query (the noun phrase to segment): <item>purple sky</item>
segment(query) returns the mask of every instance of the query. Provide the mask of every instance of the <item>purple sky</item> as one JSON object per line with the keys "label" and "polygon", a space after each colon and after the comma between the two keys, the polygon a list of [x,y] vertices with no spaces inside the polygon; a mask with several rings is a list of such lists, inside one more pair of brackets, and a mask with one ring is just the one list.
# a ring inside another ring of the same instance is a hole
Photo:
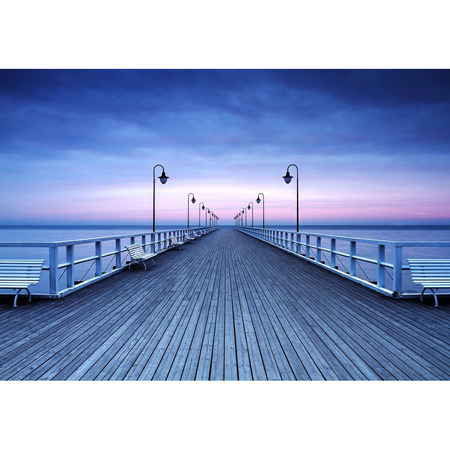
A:
{"label": "purple sky", "polygon": [[155,164],[164,164],[169,179],[166,185],[157,184],[157,225],[186,223],[188,193],[193,192],[198,202],[191,207],[191,223],[198,223],[198,205],[201,201],[221,219],[220,224],[234,224],[233,217],[252,200],[255,206],[255,224],[261,223],[262,207],[254,202],[259,192],[265,193],[266,224],[295,224],[295,180],[287,186],[282,179],[288,164],[295,163],[300,167],[300,224],[450,224],[450,70],[76,70],[0,70],[0,224],[150,224],[152,220],[152,169]]}

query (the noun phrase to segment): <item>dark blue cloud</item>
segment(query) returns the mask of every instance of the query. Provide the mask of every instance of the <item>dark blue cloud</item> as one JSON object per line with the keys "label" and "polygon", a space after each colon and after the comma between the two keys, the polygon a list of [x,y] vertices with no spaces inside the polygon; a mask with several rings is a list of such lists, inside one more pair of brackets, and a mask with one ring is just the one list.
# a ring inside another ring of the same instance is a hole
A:
{"label": "dark blue cloud", "polygon": [[422,146],[447,148],[450,140],[450,71],[444,70],[0,70],[0,151],[40,152],[41,156],[53,157],[54,152],[81,148],[102,151],[123,151],[124,147],[137,146],[163,147],[168,145],[211,147],[218,145],[269,145],[289,148],[308,145],[318,149],[322,146],[390,145],[400,152],[407,145],[420,151]]}

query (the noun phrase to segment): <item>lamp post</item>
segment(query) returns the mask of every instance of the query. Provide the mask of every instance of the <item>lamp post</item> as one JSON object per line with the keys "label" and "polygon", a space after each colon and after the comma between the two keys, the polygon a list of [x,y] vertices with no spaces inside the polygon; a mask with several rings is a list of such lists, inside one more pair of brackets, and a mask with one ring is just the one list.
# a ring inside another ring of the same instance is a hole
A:
{"label": "lamp post", "polygon": [[254,226],[254,218],[253,203],[251,202],[250,201],[247,207],[249,211],[251,208],[252,212],[252,229]]}
{"label": "lamp post", "polygon": [[263,193],[259,193],[257,198],[256,201],[259,204],[261,201],[260,197],[262,194],[263,210],[263,230],[265,227],[265,211],[264,202],[265,202],[264,198],[265,198]]}
{"label": "lamp post", "polygon": [[289,170],[290,167],[293,166],[297,169],[297,232],[299,232],[299,197],[298,178],[298,169],[297,165],[293,164],[290,164],[287,168],[287,170],[286,175],[285,175],[282,177],[286,183],[287,184],[289,184],[291,181],[293,177],[290,175]]}
{"label": "lamp post", "polygon": [[209,208],[206,208],[205,211],[205,228],[207,225],[207,213],[211,212],[210,211]]}
{"label": "lamp post", "polygon": [[211,228],[212,221],[213,211],[210,211],[209,220],[209,225]]}
{"label": "lamp post", "polygon": [[187,229],[189,229],[189,198],[191,194],[192,196],[191,202],[194,204],[196,201],[195,197],[193,193],[189,193],[188,195],[187,206]]}
{"label": "lamp post", "polygon": [[203,202],[200,202],[199,205],[199,220],[198,224],[199,228],[201,226],[200,223],[200,205],[204,205],[202,206],[202,210],[205,210],[205,206]]}
{"label": "lamp post", "polygon": [[245,214],[245,227],[247,227],[247,209],[245,207],[242,211],[244,217]]}
{"label": "lamp post", "polygon": [[156,164],[153,169],[153,219],[153,232],[155,232],[155,170],[158,166],[162,168],[162,172],[161,176],[157,177],[159,178],[161,183],[164,184],[166,183],[169,177],[165,175],[165,170],[163,166],[159,164]]}

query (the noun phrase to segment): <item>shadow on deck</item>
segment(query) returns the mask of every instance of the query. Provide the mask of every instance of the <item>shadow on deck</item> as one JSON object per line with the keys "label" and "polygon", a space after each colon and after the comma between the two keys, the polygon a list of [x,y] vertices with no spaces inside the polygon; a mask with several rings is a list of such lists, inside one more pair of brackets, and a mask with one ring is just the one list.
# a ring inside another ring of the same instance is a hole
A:
{"label": "shadow on deck", "polygon": [[232,229],[220,229],[191,244],[186,244],[183,251],[169,251],[157,257],[155,267],[148,271],[137,266],[59,300],[36,300],[13,309],[9,301],[0,303],[0,380],[414,380],[449,380],[449,304],[447,300],[437,309],[430,303],[390,299]]}

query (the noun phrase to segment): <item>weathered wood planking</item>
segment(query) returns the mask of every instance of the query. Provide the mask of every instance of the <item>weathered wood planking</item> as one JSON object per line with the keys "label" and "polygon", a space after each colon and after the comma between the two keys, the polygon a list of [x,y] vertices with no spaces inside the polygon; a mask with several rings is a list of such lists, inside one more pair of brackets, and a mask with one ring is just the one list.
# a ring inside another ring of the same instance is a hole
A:
{"label": "weathered wood planking", "polygon": [[148,272],[138,266],[59,300],[37,300],[14,309],[7,300],[0,304],[0,380],[448,380],[450,372],[449,319],[450,305],[444,300],[438,309],[421,302],[389,299],[260,241],[231,229],[221,229],[196,241],[182,251],[167,252],[157,257],[157,265]]}

